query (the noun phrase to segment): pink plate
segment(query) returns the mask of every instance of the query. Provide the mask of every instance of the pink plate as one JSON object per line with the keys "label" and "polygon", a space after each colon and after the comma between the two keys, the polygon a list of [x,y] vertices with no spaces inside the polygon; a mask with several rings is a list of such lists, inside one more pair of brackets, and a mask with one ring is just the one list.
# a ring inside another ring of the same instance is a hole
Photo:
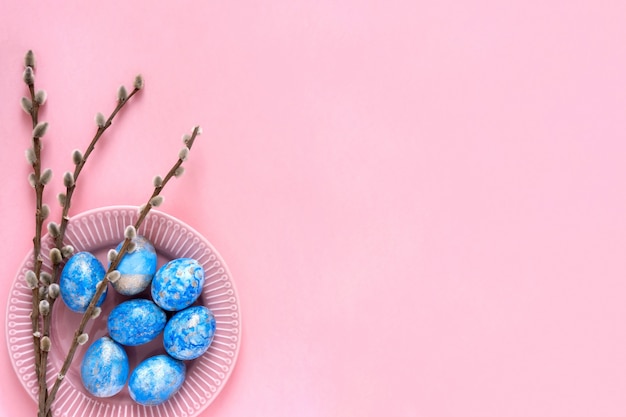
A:
{"label": "pink plate", "polygon": [[[202,294],[198,302],[210,308],[216,317],[217,325],[214,339],[208,351],[198,359],[186,362],[187,368],[186,380],[178,393],[168,401],[158,406],[146,407],[133,402],[126,387],[116,396],[104,399],[93,397],[82,386],[79,370],[83,354],[90,343],[106,334],[106,318],[114,306],[129,298],[118,294],[110,287],[100,317],[88,323],[86,330],[91,340],[79,349],[58,393],[53,409],[55,416],[96,416],[105,417],[124,416],[129,417],[150,416],[195,417],[216,398],[231,374],[237,358],[241,337],[241,313],[235,285],[224,261],[207,240],[186,224],[164,213],[152,210],[138,231],[153,243],[157,251],[159,262],[157,267],[174,258],[189,257],[197,260],[204,266],[206,277]],[[7,308],[7,343],[13,366],[22,384],[35,401],[37,390],[33,356],[32,331],[29,315],[31,307],[31,293],[25,284],[25,272],[33,267],[32,250],[21,265],[11,288]],[[66,235],[66,242],[74,246],[76,251],[90,251],[107,267],[106,252],[123,240],[124,228],[137,220],[138,208],[131,206],[116,206],[96,209],[75,216],[70,223]],[[80,314],[71,312],[60,299],[54,306],[51,337],[52,343],[47,371],[49,387],[53,383],[60,368],[80,319]],[[141,360],[156,354],[164,353],[161,337],[145,345],[126,348],[132,370]],[[51,238],[47,235],[43,237],[44,270],[49,270],[50,261],[47,256],[52,243]]]}

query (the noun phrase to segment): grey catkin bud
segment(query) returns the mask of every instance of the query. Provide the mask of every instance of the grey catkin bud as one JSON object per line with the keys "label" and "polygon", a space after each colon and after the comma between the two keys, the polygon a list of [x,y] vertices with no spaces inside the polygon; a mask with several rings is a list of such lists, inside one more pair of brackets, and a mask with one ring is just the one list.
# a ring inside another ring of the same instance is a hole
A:
{"label": "grey catkin bud", "polygon": [[57,200],[58,202],[61,207],[65,207],[67,201],[67,197],[65,193],[59,193],[57,196]]}
{"label": "grey catkin bud", "polygon": [[26,159],[29,164],[32,165],[36,162],[36,157],[35,152],[32,147],[31,149],[30,147],[26,149],[25,154]]}
{"label": "grey catkin bud", "polygon": [[89,337],[87,333],[82,333],[82,334],[78,336],[77,341],[78,344],[80,345],[84,345],[89,339]]}
{"label": "grey catkin bud", "polygon": [[24,81],[28,86],[32,86],[34,83],[34,72],[32,67],[28,66],[27,66],[23,74],[23,79]]}
{"label": "grey catkin bud", "polygon": [[161,187],[163,183],[163,180],[161,176],[157,175],[153,178],[153,185],[156,189],[156,187]]}
{"label": "grey catkin bud", "polygon": [[52,177],[53,172],[52,171],[50,168],[46,168],[41,175],[40,180],[40,182],[44,185],[48,184]]}
{"label": "grey catkin bud", "polygon": [[51,283],[48,289],[48,295],[51,299],[55,299],[59,296],[60,292],[60,288],[58,284],[54,283]]}
{"label": "grey catkin bud", "polygon": [[60,230],[58,224],[55,222],[52,221],[47,224],[48,233],[54,238],[58,237],[60,234]]}
{"label": "grey catkin bud", "polygon": [[32,101],[29,99],[25,97],[22,97],[20,101],[21,106],[24,111],[28,114],[29,114],[32,112],[33,106]]}
{"label": "grey catkin bud", "polygon": [[186,147],[182,147],[184,148],[181,148],[178,155],[180,160],[185,161],[188,159],[189,151],[190,150]]}
{"label": "grey catkin bud", "polygon": [[46,297],[47,293],[47,287],[41,286],[38,289],[39,298],[42,299]]}
{"label": "grey catkin bud", "polygon": [[31,172],[28,176],[28,181],[31,186],[31,187],[35,188],[36,186],[36,178],[35,174]]}
{"label": "grey catkin bud", "polygon": [[46,122],[39,122],[35,127],[33,130],[32,135],[35,138],[40,138],[44,136],[48,128],[48,123]]}
{"label": "grey catkin bud", "polygon": [[95,319],[101,315],[102,309],[99,307],[95,307],[91,315],[91,318],[94,319]]}
{"label": "grey catkin bud", "polygon": [[157,195],[150,200],[150,204],[155,207],[156,207],[160,206],[163,202],[164,201],[164,197],[160,195]]}
{"label": "grey catkin bud", "polygon": [[50,351],[51,345],[51,341],[49,337],[47,336],[43,336],[40,341],[40,347],[42,351],[46,352]]}
{"label": "grey catkin bud", "polygon": [[74,252],[74,247],[71,245],[66,245],[61,248],[61,253],[64,259],[65,258],[69,258]]}
{"label": "grey catkin bud", "polygon": [[75,183],[74,175],[70,172],[69,171],[65,173],[63,178],[64,186],[68,188],[72,187]]}
{"label": "grey catkin bud", "polygon": [[45,219],[49,216],[50,212],[49,206],[47,204],[43,204],[40,212],[43,219]]}
{"label": "grey catkin bud", "polygon": [[49,253],[50,259],[53,264],[57,264],[61,263],[63,258],[60,249],[59,249],[55,247],[51,249]]}
{"label": "grey catkin bud", "polygon": [[39,303],[39,311],[42,316],[46,316],[49,314],[50,310],[50,305],[48,301],[46,300],[41,300]]}
{"label": "grey catkin bud", "polygon": [[105,116],[100,112],[98,112],[95,117],[95,121],[96,123],[99,128],[103,128],[105,126],[106,122]]}
{"label": "grey catkin bud", "polygon": [[48,286],[52,283],[51,282],[52,277],[50,273],[43,271],[41,272],[40,273],[40,277],[39,279],[42,285]]}
{"label": "grey catkin bud", "polygon": [[139,74],[135,77],[134,82],[134,88],[138,90],[142,89],[144,86],[144,80],[141,74]]}
{"label": "grey catkin bud", "polygon": [[30,67],[34,69],[36,67],[36,63],[34,54],[32,50],[28,50],[24,58],[24,66],[26,67]]}
{"label": "grey catkin bud", "polygon": [[47,94],[45,90],[41,90],[37,91],[34,98],[36,103],[40,105],[41,106],[45,104],[47,98]]}
{"label": "grey catkin bud", "polygon": [[137,233],[136,228],[132,225],[130,225],[125,228],[125,230],[124,235],[126,239],[133,239],[136,237]]}
{"label": "grey catkin bud", "polygon": [[117,94],[117,98],[119,102],[125,102],[128,97],[128,93],[125,87],[123,85],[119,87]]}
{"label": "grey catkin bud", "polygon": [[185,134],[182,136],[182,140],[184,144],[187,144],[191,138],[191,135],[187,134]]}
{"label": "grey catkin bud", "polygon": [[136,243],[133,241],[131,241],[128,246],[127,248],[127,252],[130,253],[136,252],[135,251],[137,247]]}
{"label": "grey catkin bud", "polygon": [[38,284],[38,280],[34,271],[30,270],[28,270],[25,275],[25,278],[27,285],[30,289],[34,289],[37,288]]}
{"label": "grey catkin bud", "polygon": [[107,258],[109,262],[113,262],[117,256],[118,254],[118,252],[114,249],[110,249],[107,254]]}
{"label": "grey catkin bud", "polygon": [[180,166],[175,170],[174,175],[174,176],[178,178],[179,177],[183,174],[185,169],[184,168],[183,166]]}
{"label": "grey catkin bud", "polygon": [[76,149],[72,152],[72,159],[74,164],[76,165],[80,164],[83,160],[83,156],[80,150]]}
{"label": "grey catkin bud", "polygon": [[121,274],[119,271],[115,270],[111,272],[106,276],[106,277],[109,282],[114,283],[120,279],[121,275]]}
{"label": "grey catkin bud", "polygon": [[196,131],[196,135],[201,135],[203,132],[202,127],[198,125],[196,126],[193,127],[195,128],[191,129]]}

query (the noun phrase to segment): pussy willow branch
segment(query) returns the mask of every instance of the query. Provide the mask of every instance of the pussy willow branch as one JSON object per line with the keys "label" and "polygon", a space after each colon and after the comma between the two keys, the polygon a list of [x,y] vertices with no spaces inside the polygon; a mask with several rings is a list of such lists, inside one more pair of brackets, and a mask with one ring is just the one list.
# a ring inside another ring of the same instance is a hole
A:
{"label": "pussy willow branch", "polygon": [[[79,344],[79,338],[84,332],[85,326],[92,316],[97,303],[106,288],[111,272],[115,271],[119,263],[128,251],[132,238],[127,235],[119,251],[115,257],[111,262],[105,275],[105,279],[97,287],[96,292],[82,317],[79,325],[74,334],[73,340],[59,373],[49,393],[46,403],[45,412],[49,412],[52,404],[63,380],[71,364]],[[153,206],[154,198],[158,196],[171,178],[178,175],[180,168],[186,157],[179,154],[179,158],[171,168],[159,184],[155,184],[154,190],[147,202],[141,209],[138,218],[133,226],[137,231]],[[186,150],[190,150],[197,136],[200,132],[200,127],[196,125],[191,135],[185,142]]]}
{"label": "pussy willow branch", "polygon": [[[66,195],[63,207],[59,232],[54,241],[57,249],[62,250],[66,231],[69,220],[69,211],[73,194],[76,187],[77,180],[88,158],[91,154],[102,135],[111,125],[114,118],[117,114],[134,95],[141,90],[143,86],[143,82],[139,76],[137,76],[134,88],[128,96],[123,98],[118,98],[117,105],[103,125],[99,125],[95,134],[81,158],[75,166],[73,176],[73,180],[70,185],[66,187]],[[56,297],[47,297],[50,308],[49,312],[43,319],[43,336],[50,336],[51,319]],[[40,365],[43,382],[43,388],[47,392],[47,386],[45,377],[47,366],[48,352],[44,350],[41,353]],[[52,259],[52,275],[51,282],[56,283],[60,274],[62,261],[61,259]],[[45,412],[46,402],[46,398],[40,395],[39,400],[40,413]]]}
{"label": "pussy willow branch", "polygon": [[66,188],[66,200],[63,206],[62,218],[60,225],[60,233],[55,242],[58,249],[62,249],[65,232],[69,221],[69,210],[72,196],[76,187],[76,182],[88,158],[94,149],[98,141],[104,132],[110,127],[115,116],[134,95],[141,90],[141,86],[136,86],[126,98],[118,101],[117,105],[103,126],[99,126],[92,140],[82,156],[81,160],[75,167],[73,175],[74,180],[72,184]]}
{"label": "pussy willow branch", "polygon": [[[39,122],[39,114],[40,102],[36,97],[34,70],[34,54],[29,50],[25,58],[25,70],[23,78],[28,87],[30,98],[30,106],[29,113],[31,118],[33,131],[32,138],[33,153],[32,168],[36,201],[35,210],[35,234],[33,238],[34,270],[35,276],[39,282],[43,260],[41,256],[41,239],[44,216],[43,211],[43,196],[44,184],[41,178],[41,134],[35,134],[36,128]],[[45,370],[41,366],[41,339],[39,305],[40,298],[39,285],[35,285],[32,289],[32,298],[31,321],[33,333],[33,340],[35,367],[38,384],[40,403],[46,399],[47,391],[45,377]]]}

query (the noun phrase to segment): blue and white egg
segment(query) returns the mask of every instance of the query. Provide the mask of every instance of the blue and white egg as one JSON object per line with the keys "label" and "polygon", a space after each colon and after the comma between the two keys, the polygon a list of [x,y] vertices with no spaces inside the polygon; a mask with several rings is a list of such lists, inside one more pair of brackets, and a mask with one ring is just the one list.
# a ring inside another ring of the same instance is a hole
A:
{"label": "blue and white egg", "polygon": [[151,406],[160,404],[170,399],[180,388],[184,382],[186,370],[185,364],[181,361],[174,359],[167,355],[158,355],[149,358],[143,361],[135,368],[130,377],[129,382],[129,394],[134,401],[142,405]]}
{"label": "blue and white egg", "polygon": [[178,311],[190,306],[197,300],[201,293],[205,277],[204,269],[195,259],[187,258],[179,258],[171,261],[162,266],[157,272],[152,282],[151,293],[153,300],[163,309],[169,311]]}
{"label": "blue and white egg", "polygon": [[194,306],[181,311],[175,314],[166,324],[163,337],[164,348],[169,355],[180,360],[190,360],[198,358],[207,351],[214,337],[216,326],[216,321],[212,312],[207,308],[203,306]]}
{"label": "blue and white egg", "polygon": [[120,344],[127,346],[135,346],[144,344],[149,342],[158,336],[164,328],[167,320],[166,313],[153,302],[146,299],[132,299],[119,304],[110,312],[107,323],[110,337]]}
{"label": "blue and white egg", "polygon": [[[120,278],[111,284],[118,293],[125,295],[134,295],[138,294],[144,290],[150,285],[157,268],[157,255],[154,247],[146,237],[142,236],[136,236],[132,241],[135,245],[135,250],[131,253],[126,253],[116,268],[121,274]],[[117,253],[122,248],[123,241],[116,248]]]}
{"label": "blue and white egg", "polygon": [[[89,304],[97,291],[96,285],[103,280],[106,272],[100,261],[95,256],[88,252],[78,252],[69,259],[62,270],[59,283],[61,296],[64,302],[70,310],[81,313],[85,312]],[[107,292],[106,288],[97,303],[98,307],[104,302]]]}
{"label": "blue and white egg", "polygon": [[127,380],[129,372],[129,362],[128,357],[123,347],[108,337],[102,337],[94,342],[88,349],[83,358],[81,365],[81,380],[86,390],[96,397],[110,397],[120,392],[124,386]]}

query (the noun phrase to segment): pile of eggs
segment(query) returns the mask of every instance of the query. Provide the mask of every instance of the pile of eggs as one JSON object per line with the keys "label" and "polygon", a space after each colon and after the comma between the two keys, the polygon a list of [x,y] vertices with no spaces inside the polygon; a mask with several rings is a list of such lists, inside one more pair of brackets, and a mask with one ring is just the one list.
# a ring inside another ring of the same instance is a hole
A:
{"label": "pile of eggs", "polygon": [[[125,296],[136,296],[149,289],[150,298],[132,298],[115,306],[107,318],[108,335],[95,340],[86,351],[80,367],[82,382],[86,390],[96,397],[110,397],[119,393],[127,383],[130,396],[135,402],[144,405],[157,405],[166,401],[175,394],[184,382],[186,369],[185,361],[193,360],[204,354],[212,342],[216,325],[215,317],[209,309],[201,305],[193,305],[201,294],[204,282],[204,270],[196,260],[189,258],[178,258],[166,263],[157,272],[157,255],[153,246],[144,236],[136,236],[133,240],[135,251],[124,255],[117,268],[120,276],[112,285],[114,290]],[[96,292],[97,284],[104,280],[106,271],[96,257],[88,252],[78,252],[70,258],[63,269],[59,282],[62,298],[69,309],[83,314]],[[149,357],[138,364],[131,372],[125,347],[145,345],[163,333],[163,346],[165,353]],[[106,297],[107,288],[96,305],[101,305]],[[115,250],[121,250],[122,242]]]}

